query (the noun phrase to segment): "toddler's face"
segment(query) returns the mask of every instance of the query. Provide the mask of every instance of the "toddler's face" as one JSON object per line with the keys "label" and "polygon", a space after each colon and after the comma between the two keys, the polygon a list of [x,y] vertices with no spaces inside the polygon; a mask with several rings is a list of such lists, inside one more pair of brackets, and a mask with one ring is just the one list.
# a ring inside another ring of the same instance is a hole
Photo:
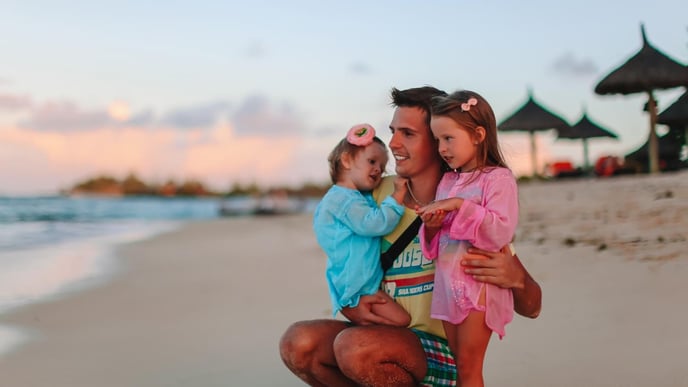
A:
{"label": "toddler's face", "polygon": [[349,176],[353,184],[358,190],[365,191],[371,191],[380,184],[384,172],[388,161],[388,155],[386,149],[379,143],[374,142],[367,146],[361,151],[357,153],[353,161],[352,167],[350,171]]}

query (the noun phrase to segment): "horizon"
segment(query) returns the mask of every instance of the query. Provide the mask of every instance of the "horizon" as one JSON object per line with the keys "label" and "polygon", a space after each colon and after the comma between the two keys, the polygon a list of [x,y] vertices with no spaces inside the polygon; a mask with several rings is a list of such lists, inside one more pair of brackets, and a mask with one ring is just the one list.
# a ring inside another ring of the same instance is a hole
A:
{"label": "horizon", "polygon": [[[326,5],[311,1],[250,3],[205,1],[186,6],[156,1],[144,4],[128,1],[103,5],[77,0],[68,7],[44,0],[4,6],[0,33],[11,38],[0,42],[3,59],[0,81],[0,196],[52,194],[95,176],[107,175],[120,179],[133,172],[144,181],[196,180],[219,192],[234,185],[291,186],[328,181],[327,153],[353,124],[370,122],[384,141],[389,142],[389,89],[432,85],[449,92],[462,88],[478,91],[491,103],[499,123],[524,103],[530,88],[536,100],[574,125],[586,111],[589,118],[618,135],[620,139],[589,139],[590,162],[604,155],[622,156],[642,146],[649,132],[649,118],[642,110],[646,97],[642,94],[602,96],[593,93],[595,84],[642,48],[641,23],[651,45],[685,66],[688,62],[688,26],[685,2],[662,0],[649,5],[637,0],[619,5],[588,1],[557,5],[539,0],[519,5],[500,0],[486,4],[440,1],[423,6],[385,1],[369,4],[361,1]],[[582,141],[556,140],[555,131],[537,133],[539,165],[563,159],[582,165]],[[500,133],[500,145],[516,175],[531,174],[528,133]],[[659,113],[676,100],[686,88],[656,91]],[[387,170],[393,172],[395,163],[391,157]],[[668,128],[657,125],[660,134]]]}

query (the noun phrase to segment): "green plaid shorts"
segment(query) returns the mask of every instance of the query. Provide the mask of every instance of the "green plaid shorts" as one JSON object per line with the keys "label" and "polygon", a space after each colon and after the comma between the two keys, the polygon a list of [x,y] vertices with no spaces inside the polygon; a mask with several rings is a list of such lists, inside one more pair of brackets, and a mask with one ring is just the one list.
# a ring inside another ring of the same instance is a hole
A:
{"label": "green plaid shorts", "polygon": [[411,329],[418,337],[426,353],[428,368],[427,373],[421,385],[426,387],[449,386],[456,386],[456,380],[457,378],[455,361],[446,340],[436,336],[416,329]]}

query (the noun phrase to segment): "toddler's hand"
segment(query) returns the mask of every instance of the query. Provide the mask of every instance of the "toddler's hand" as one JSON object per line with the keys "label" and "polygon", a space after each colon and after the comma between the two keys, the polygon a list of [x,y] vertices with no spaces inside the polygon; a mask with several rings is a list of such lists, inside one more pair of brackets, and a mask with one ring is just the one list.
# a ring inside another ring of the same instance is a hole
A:
{"label": "toddler's hand", "polygon": [[407,194],[408,188],[408,179],[396,175],[394,182],[394,191],[392,196],[399,204],[403,204],[404,198]]}
{"label": "toddler's hand", "polygon": [[408,189],[407,186],[408,179],[398,176],[396,176],[394,182],[395,192],[401,192],[405,195]]}

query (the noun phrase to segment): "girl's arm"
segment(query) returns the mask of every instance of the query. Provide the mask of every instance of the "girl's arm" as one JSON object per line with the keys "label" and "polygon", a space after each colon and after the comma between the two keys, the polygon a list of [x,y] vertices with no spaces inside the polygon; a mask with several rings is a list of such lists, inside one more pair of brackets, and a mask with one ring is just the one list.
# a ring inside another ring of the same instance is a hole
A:
{"label": "girl's arm", "polygon": [[458,240],[467,240],[474,246],[485,250],[496,251],[511,242],[517,225],[518,217],[518,198],[516,182],[511,172],[507,169],[498,169],[489,172],[495,176],[489,176],[483,188],[483,200],[484,206],[470,201],[464,201],[458,210],[449,230],[450,238]]}
{"label": "girl's arm", "polygon": [[419,232],[419,236],[421,243],[421,248],[423,256],[428,259],[433,260],[438,256],[439,252],[439,228],[435,227],[429,227],[425,222],[421,227]]}
{"label": "girl's arm", "polygon": [[389,233],[395,228],[404,212],[404,207],[389,195],[378,207],[372,200],[367,200],[362,195],[343,204],[341,212],[343,215],[342,222],[348,226],[353,232],[360,235],[373,237],[385,235]]}
{"label": "girl's arm", "polygon": [[423,222],[419,235],[421,242],[421,247],[423,255],[430,260],[435,259],[439,253],[439,239],[438,235],[442,227],[445,218],[447,214],[458,209],[464,199],[454,198],[447,199],[435,201],[428,205],[421,208],[417,208],[416,212]]}

